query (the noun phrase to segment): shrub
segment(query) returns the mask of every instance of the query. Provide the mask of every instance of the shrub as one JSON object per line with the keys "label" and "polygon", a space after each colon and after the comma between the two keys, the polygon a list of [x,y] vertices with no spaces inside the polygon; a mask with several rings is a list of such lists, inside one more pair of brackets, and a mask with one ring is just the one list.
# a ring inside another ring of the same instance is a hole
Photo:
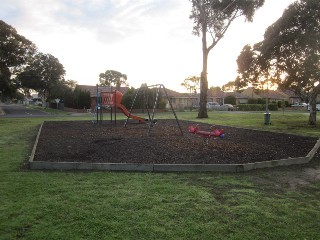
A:
{"label": "shrub", "polygon": [[249,98],[248,100],[248,104],[257,104],[257,99],[253,98]]}
{"label": "shrub", "polygon": [[132,105],[133,101],[134,98],[136,93],[134,88],[131,87],[131,88],[127,90],[127,91],[123,96],[121,102],[127,109],[130,109]]}
{"label": "shrub", "polygon": [[159,100],[158,107],[160,109],[165,109],[167,105],[168,101],[166,99],[162,98]]}
{"label": "shrub", "polygon": [[249,98],[248,100],[248,104],[266,104],[266,99],[264,98]]}
{"label": "shrub", "polygon": [[[274,111],[278,111],[278,107],[277,103],[270,103],[268,106],[269,110]],[[265,104],[264,107],[265,109]]]}
{"label": "shrub", "polygon": [[[266,105],[264,104],[241,104],[237,106],[239,111],[264,111],[266,109]],[[277,111],[278,109],[278,107],[276,103],[270,103],[268,106],[269,110],[272,111]]]}
{"label": "shrub", "polygon": [[225,104],[229,104],[236,105],[236,97],[234,95],[230,95],[230,96],[225,97],[224,102]]}
{"label": "shrub", "polygon": [[243,111],[263,111],[264,109],[262,104],[241,104],[239,105],[238,106],[238,110]]}

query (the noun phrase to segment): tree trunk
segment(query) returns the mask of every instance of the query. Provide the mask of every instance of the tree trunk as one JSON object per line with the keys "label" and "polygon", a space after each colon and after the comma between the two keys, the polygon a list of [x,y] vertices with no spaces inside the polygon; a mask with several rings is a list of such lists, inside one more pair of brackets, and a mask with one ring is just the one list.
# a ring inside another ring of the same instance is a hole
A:
{"label": "tree trunk", "polygon": [[313,105],[310,109],[310,112],[308,124],[311,125],[316,125],[316,112],[313,108]]}
{"label": "tree trunk", "polygon": [[[40,92],[40,94],[42,102],[42,107],[48,108],[47,107],[46,101],[49,94],[49,92],[45,90],[42,92]],[[50,106],[49,107],[50,109]]]}
{"label": "tree trunk", "polygon": [[118,82],[117,80],[115,86],[117,91],[120,91],[121,87],[121,83],[119,79]]}
{"label": "tree trunk", "polygon": [[207,109],[207,93],[208,87],[207,74],[206,72],[202,72],[201,74],[200,91],[200,106],[198,114],[198,118],[208,118]]}
{"label": "tree trunk", "polygon": [[208,89],[207,72],[208,52],[209,54],[207,47],[206,34],[207,30],[206,25],[207,27],[206,21],[205,24],[202,25],[202,44],[203,60],[203,64],[200,81],[200,102],[199,104],[200,106],[198,114],[198,118],[208,118],[207,109],[207,93]]}
{"label": "tree trunk", "polygon": [[308,124],[311,125],[316,125],[316,112],[317,114],[316,105],[318,93],[317,89],[315,89],[311,92],[309,105],[310,107],[310,112]]}

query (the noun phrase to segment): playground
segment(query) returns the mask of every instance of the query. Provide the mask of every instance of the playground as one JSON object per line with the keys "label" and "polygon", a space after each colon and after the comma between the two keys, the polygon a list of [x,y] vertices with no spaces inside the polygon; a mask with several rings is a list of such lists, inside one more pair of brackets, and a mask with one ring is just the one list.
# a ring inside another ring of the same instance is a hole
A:
{"label": "playground", "polygon": [[[291,158],[305,157],[317,142],[317,138],[252,130],[247,129],[222,126],[214,126],[215,129],[224,129],[224,138],[219,137],[197,134],[190,132],[190,126],[196,126],[194,122],[183,121],[167,120],[161,119],[150,128],[150,124],[132,120],[125,126],[126,121],[120,119],[116,123],[105,120],[100,124],[94,124],[90,121],[56,121],[44,122],[39,137],[33,161],[62,162],[116,163],[159,164],[240,164]],[[203,132],[210,132],[213,125],[198,123],[197,127]]]}
{"label": "playground", "polygon": [[[3,119],[0,128],[3,133],[0,138],[3,144],[0,153],[1,163],[1,187],[3,194],[1,221],[3,230],[1,235],[5,239],[45,239],[51,236],[61,239],[80,239],[84,236],[88,239],[122,239],[126,238],[137,239],[144,237],[150,239],[209,239],[214,235],[218,239],[231,238],[244,239],[259,239],[259,235],[269,239],[319,239],[319,201],[320,197],[319,172],[319,153],[309,164],[273,168],[241,173],[159,173],[155,174],[145,173],[69,171],[41,171],[29,170],[27,165],[21,165],[30,155],[40,124],[45,120],[37,149],[37,153],[67,157],[61,153],[70,148],[102,151],[101,147],[95,150],[93,140],[107,138],[108,129],[112,127],[120,133],[125,131],[119,121],[116,126],[109,126],[106,117],[102,125],[93,124],[89,119],[62,116],[58,118]],[[122,156],[147,158],[140,143],[141,139],[156,141],[159,135],[164,137],[159,127],[165,124],[171,124],[171,130],[164,127],[170,136],[175,132],[177,142],[181,138],[174,121],[162,120],[159,113],[157,124],[151,129],[150,136],[147,137],[148,124],[138,124],[133,120],[129,123],[127,132],[131,132],[131,128],[141,128],[140,137],[136,130],[130,134],[137,134],[137,141],[130,141],[132,146],[122,144]],[[250,143],[248,131],[233,132],[225,127],[225,138],[209,139],[208,144],[226,144],[232,136]],[[218,118],[227,123],[228,112],[216,117],[211,116],[209,126],[198,122],[201,131],[209,131],[213,123],[218,123]],[[190,141],[197,140],[206,147],[206,139],[187,132],[188,122],[180,121],[185,137],[191,137]],[[296,126],[295,119],[299,118],[299,113],[287,114],[284,117],[289,119],[288,126]],[[258,138],[266,135],[255,132],[260,144],[267,143],[266,138]],[[242,115],[237,114],[232,117],[234,122],[240,124]],[[130,156],[125,147],[135,149],[136,155]],[[260,114],[255,118],[255,114],[246,115],[246,118],[261,119]],[[272,126],[279,125],[274,113]],[[70,156],[78,161],[85,160],[74,156]],[[179,113],[179,120],[187,116]],[[193,146],[188,146],[189,150],[194,153]],[[306,120],[302,114],[301,124]],[[103,148],[109,146],[100,142]],[[80,141],[75,138],[82,135]],[[107,155],[104,149],[101,155]],[[302,151],[307,151],[298,144]],[[302,128],[307,132],[310,128]],[[248,134],[241,137],[241,133]],[[161,145],[154,148],[161,149]]]}
{"label": "playground", "polygon": [[[130,109],[126,108],[121,102],[123,95],[120,91],[104,91],[97,86],[96,110],[91,121],[82,121],[44,122],[41,127],[30,160],[30,168],[35,169],[85,169],[147,171],[245,171],[257,168],[306,163],[313,157],[319,146],[318,138],[261,131],[249,129],[214,125],[210,124],[178,120],[177,116],[164,86],[160,85],[150,86],[155,89],[151,111],[149,110],[147,86],[143,86],[137,91]],[[155,111],[161,90],[166,97],[174,118],[156,120]],[[145,115],[132,115],[132,107],[139,93],[142,93],[145,104]],[[116,114],[117,110],[123,113],[128,119],[117,121]],[[110,120],[103,119],[103,108],[110,110]],[[56,163],[72,163],[60,167]],[[103,162],[103,167],[96,165]],[[219,164],[221,169],[216,169]]]}

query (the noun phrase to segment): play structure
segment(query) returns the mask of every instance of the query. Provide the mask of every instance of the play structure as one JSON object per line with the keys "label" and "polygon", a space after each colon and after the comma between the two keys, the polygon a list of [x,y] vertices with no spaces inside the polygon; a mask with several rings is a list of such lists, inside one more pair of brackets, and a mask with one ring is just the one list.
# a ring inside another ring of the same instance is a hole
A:
{"label": "play structure", "polygon": [[[160,100],[160,91],[163,95],[163,98],[167,100],[171,110],[174,115],[177,125],[182,135],[183,133],[176,114],[172,106],[171,101],[163,84],[159,84],[148,86],[144,84],[137,90],[131,106],[129,110],[121,103],[123,97],[123,93],[117,90],[105,91],[106,87],[97,86],[97,92],[96,105],[95,112],[93,113],[95,120],[93,121],[101,124],[103,119],[103,109],[107,109],[110,110],[110,121],[116,123],[117,110],[120,110],[127,118],[125,122],[124,127],[126,127],[128,123],[129,119],[137,120],[139,124],[140,123],[145,123],[149,124],[148,135],[149,136],[152,127],[157,123],[157,119],[155,119],[155,115],[157,106]],[[143,112],[147,113],[148,118],[145,118],[132,114],[133,107],[138,97],[138,96],[142,96],[144,105]],[[149,98],[150,90],[154,93],[153,100],[150,107]]]}
{"label": "play structure", "polygon": [[123,93],[117,90],[114,90],[106,91],[104,87],[97,86],[97,87],[96,110],[94,114],[95,116],[95,122],[100,123],[101,125],[103,118],[103,109],[107,109],[110,110],[110,121],[115,123],[116,125],[117,110],[120,110],[123,114],[129,118],[136,120],[140,123],[146,122],[144,121],[147,120],[143,118],[129,113],[128,109],[122,104],[121,103],[123,97]]}
{"label": "play structure", "polygon": [[198,135],[200,137],[209,139],[210,138],[225,138],[224,129],[217,129],[213,126],[211,126],[211,130],[213,131],[201,131],[199,126],[198,124],[196,125],[189,125],[188,127],[188,131],[189,133]]}
{"label": "play structure", "polygon": [[[129,118],[139,121],[140,123],[145,122],[145,119],[141,117],[131,114],[125,106],[121,104],[121,101],[123,96],[122,92],[115,90],[116,91],[105,92],[101,92],[101,102],[102,106],[110,107],[111,109],[111,114],[112,112],[112,106],[115,111],[115,114],[117,109],[121,111],[123,114]],[[116,114],[115,117],[116,119]]]}

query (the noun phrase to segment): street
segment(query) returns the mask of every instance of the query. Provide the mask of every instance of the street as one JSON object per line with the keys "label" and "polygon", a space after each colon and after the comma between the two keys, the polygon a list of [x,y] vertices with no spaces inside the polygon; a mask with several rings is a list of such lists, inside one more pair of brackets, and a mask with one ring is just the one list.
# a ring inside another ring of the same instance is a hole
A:
{"label": "street", "polygon": [[[48,116],[48,114],[39,110],[28,108],[22,105],[18,104],[10,104],[0,103],[0,118],[10,118],[29,117],[37,117]],[[2,108],[2,112],[1,110]]]}

